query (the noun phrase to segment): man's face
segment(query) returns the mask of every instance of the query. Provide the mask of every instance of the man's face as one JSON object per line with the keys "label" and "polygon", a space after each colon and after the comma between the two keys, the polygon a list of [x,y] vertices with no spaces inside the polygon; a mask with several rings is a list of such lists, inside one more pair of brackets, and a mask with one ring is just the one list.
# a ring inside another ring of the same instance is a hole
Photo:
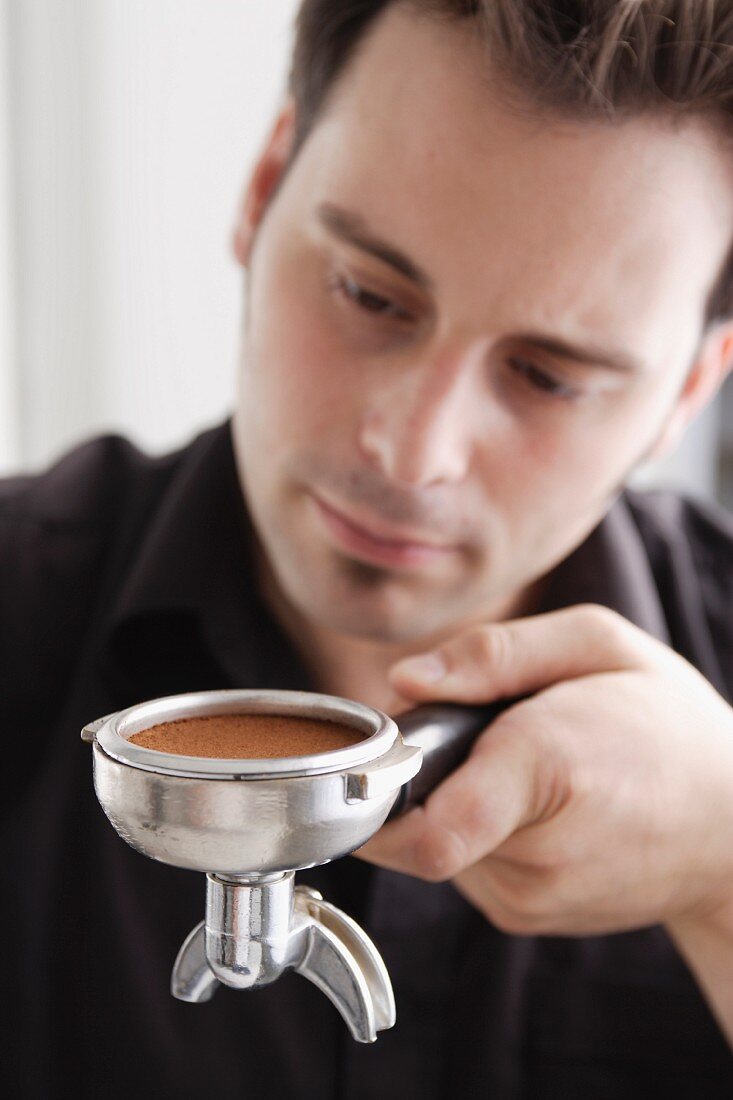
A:
{"label": "man's face", "polygon": [[704,300],[722,261],[733,223],[729,164],[701,122],[676,128],[652,116],[615,126],[540,120],[529,110],[512,110],[488,84],[485,51],[468,24],[450,26],[397,9],[388,10],[352,61],[327,110],[304,144],[259,226],[251,257],[234,441],[242,485],[271,571],[285,599],[314,625],[382,641],[410,643],[508,612],[529,587],[577,545],[602,517],[629,471],[656,441],[680,394],[699,340]]}

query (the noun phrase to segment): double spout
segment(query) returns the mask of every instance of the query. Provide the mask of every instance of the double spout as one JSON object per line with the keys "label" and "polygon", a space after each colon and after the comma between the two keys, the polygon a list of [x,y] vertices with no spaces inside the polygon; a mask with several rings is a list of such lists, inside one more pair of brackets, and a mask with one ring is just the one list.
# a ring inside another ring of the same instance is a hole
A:
{"label": "double spout", "polygon": [[224,881],[213,875],[207,875],[206,919],[193,929],[179,951],[172,973],[171,992],[177,999],[199,1003],[210,999],[220,983],[242,991],[269,984],[291,968],[316,984],[340,1012],[355,1040],[366,1043],[375,1041],[378,1031],[392,1027],[396,1019],[394,998],[387,970],[373,943],[350,917],[324,900],[320,893],[308,885],[294,883],[294,872],[286,872],[275,878],[255,878]]}

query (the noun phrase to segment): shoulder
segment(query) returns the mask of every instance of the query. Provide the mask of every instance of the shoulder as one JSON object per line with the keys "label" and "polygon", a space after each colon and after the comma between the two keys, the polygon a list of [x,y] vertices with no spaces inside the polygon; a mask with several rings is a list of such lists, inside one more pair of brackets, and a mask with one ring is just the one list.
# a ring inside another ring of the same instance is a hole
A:
{"label": "shoulder", "polygon": [[90,605],[105,564],[122,542],[128,542],[146,521],[176,464],[176,454],[158,458],[145,454],[124,437],[112,434],[96,437],[71,450],[42,471],[0,480],[0,606],[4,623],[16,623],[18,630],[35,629],[46,612],[59,614],[67,624],[83,615],[84,607]]}
{"label": "shoulder", "polygon": [[77,605],[89,604],[108,567],[121,563],[135,549],[136,542],[156,513],[157,507],[178,470],[212,432],[205,432],[177,450],[161,455],[148,455],[125,437],[115,434],[100,435],[67,452],[45,470],[0,480],[0,605],[5,623],[17,615],[19,622],[28,621],[30,611],[63,606],[66,620],[77,614]]}
{"label": "shoulder", "polygon": [[68,451],[46,469],[0,480],[0,523],[11,524],[17,529],[21,525],[48,535],[78,532],[99,532],[99,521],[113,518],[115,510],[127,503],[131,495],[164,480],[166,471],[174,465],[177,453],[160,458],[146,454],[120,434],[107,434],[93,438]]}
{"label": "shoulder", "polygon": [[643,542],[676,648],[701,669],[723,694],[733,699],[733,517],[719,506],[667,491],[627,492],[627,503]]}
{"label": "shoulder", "polygon": [[669,491],[628,491],[624,494],[642,537],[651,550],[672,552],[684,548],[698,568],[711,571],[722,580],[733,576],[733,515],[718,505]]}
{"label": "shoulder", "polygon": [[54,705],[64,694],[102,594],[120,564],[130,554],[187,451],[196,443],[162,456],[149,456],[121,435],[109,434],[96,437],[70,450],[43,471],[0,479],[0,661],[8,687],[0,699],[0,713],[22,724],[27,711]]}

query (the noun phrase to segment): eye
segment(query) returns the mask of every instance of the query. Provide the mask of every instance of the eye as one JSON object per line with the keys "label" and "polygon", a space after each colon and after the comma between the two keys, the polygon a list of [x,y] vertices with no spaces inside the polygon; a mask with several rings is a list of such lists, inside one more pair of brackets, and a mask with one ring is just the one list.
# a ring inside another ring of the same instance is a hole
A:
{"label": "eye", "polygon": [[332,282],[332,288],[361,310],[367,313],[399,320],[411,320],[410,315],[395,303],[388,299],[362,286],[349,276],[337,275]]}
{"label": "eye", "polygon": [[535,389],[556,397],[568,400],[574,399],[580,396],[580,391],[576,388],[561,382],[547,371],[537,366],[530,361],[520,357],[513,357],[508,360],[509,365],[513,372],[519,376]]}

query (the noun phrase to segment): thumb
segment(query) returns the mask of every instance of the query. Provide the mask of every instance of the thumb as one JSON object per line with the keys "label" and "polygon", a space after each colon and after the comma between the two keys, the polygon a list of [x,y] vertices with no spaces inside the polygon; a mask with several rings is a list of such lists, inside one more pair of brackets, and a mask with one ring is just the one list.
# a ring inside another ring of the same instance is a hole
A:
{"label": "thumb", "polygon": [[390,683],[402,694],[412,699],[446,700],[470,703],[490,702],[496,699],[535,692],[559,682],[601,672],[635,668],[647,663],[654,641],[618,614],[604,607],[592,605],[580,605],[558,611],[511,621],[487,624],[472,628],[429,652],[397,662],[389,672]]}

